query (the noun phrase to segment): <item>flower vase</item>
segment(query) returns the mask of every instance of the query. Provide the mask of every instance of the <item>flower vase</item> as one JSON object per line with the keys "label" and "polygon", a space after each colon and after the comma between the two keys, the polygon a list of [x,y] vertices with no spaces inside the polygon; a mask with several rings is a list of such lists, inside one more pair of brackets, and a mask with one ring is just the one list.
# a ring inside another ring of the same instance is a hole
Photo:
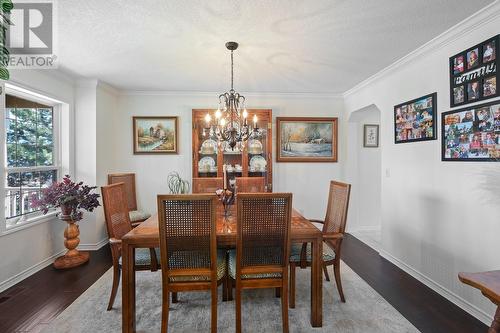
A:
{"label": "flower vase", "polygon": [[77,247],[80,241],[79,236],[79,227],[77,224],[77,220],[75,220],[72,207],[61,206],[61,212],[58,216],[60,220],[64,221],[68,224],[64,232],[65,241],[64,242],[67,251],[64,255],[57,258],[54,263],[54,267],[57,269],[65,269],[79,266],[85,263],[89,260],[89,252],[78,251]]}

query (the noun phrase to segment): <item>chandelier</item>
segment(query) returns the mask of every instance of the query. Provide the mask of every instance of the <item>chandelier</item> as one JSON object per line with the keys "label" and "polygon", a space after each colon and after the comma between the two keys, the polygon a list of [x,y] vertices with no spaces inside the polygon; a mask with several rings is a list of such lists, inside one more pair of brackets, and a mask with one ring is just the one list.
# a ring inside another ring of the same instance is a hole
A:
{"label": "chandelier", "polygon": [[212,116],[208,112],[205,118],[206,126],[204,130],[204,134],[208,133],[210,137],[215,137],[220,144],[228,145],[231,150],[242,150],[246,141],[250,138],[259,136],[262,133],[257,124],[258,119],[256,115],[253,116],[253,126],[250,126],[247,121],[248,113],[245,107],[245,97],[234,90],[233,84],[234,82],[234,74],[233,51],[238,48],[238,43],[234,42],[227,42],[225,45],[227,49],[231,51],[231,88],[229,91],[219,95],[219,106],[213,116],[214,120],[212,123]]}

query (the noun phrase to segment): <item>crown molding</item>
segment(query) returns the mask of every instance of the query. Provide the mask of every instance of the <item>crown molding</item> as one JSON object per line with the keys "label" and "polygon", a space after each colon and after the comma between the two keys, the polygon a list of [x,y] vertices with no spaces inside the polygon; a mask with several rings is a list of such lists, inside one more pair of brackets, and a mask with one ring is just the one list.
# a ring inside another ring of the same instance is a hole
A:
{"label": "crown molding", "polygon": [[[212,98],[220,95],[220,92],[185,91],[152,90],[117,90],[119,95],[126,96],[171,96],[173,97],[178,96],[201,97],[208,97]],[[343,99],[343,93],[319,93],[297,92],[248,92],[242,94],[246,97],[263,98],[316,98]]]}
{"label": "crown molding", "polygon": [[98,80],[97,84],[97,88],[99,88],[115,96],[116,96],[120,95],[120,90],[109,84],[105,82]]}
{"label": "crown molding", "polygon": [[77,87],[96,88],[98,85],[99,80],[94,78],[88,78],[84,79],[78,79],[75,84]]}
{"label": "crown molding", "polygon": [[342,94],[343,98],[346,98],[374,82],[382,78],[410,62],[424,55],[428,55],[434,53],[460,38],[465,34],[476,30],[500,16],[500,1],[496,0],[496,1],[487,6],[456,24],[444,32],[427,42],[421,46],[375,74],[356,85]]}

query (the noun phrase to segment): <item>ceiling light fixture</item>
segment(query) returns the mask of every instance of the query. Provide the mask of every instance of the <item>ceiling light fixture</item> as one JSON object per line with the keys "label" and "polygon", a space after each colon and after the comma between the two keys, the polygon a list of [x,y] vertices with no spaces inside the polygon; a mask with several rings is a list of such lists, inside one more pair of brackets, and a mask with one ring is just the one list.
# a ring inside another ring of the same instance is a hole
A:
{"label": "ceiling light fixture", "polygon": [[260,135],[261,131],[258,127],[256,114],[253,117],[253,126],[248,125],[247,119],[249,115],[245,107],[245,97],[234,90],[234,70],[233,53],[238,47],[238,43],[234,42],[227,42],[225,45],[227,49],[231,51],[231,88],[229,91],[219,95],[219,107],[214,113],[213,118],[208,112],[205,118],[206,126],[204,131],[204,135],[209,134],[209,136],[217,138],[219,144],[228,144],[231,150],[242,150],[246,141],[251,137],[256,137]]}

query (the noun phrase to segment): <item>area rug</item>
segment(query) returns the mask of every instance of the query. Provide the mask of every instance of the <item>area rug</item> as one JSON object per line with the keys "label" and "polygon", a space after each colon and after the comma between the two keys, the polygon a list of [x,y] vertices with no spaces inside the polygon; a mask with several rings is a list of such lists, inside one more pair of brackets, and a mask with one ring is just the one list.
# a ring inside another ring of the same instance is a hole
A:
{"label": "area rug", "polygon": [[[356,332],[389,333],[419,332],[414,326],[346,265],[342,263],[342,274],[344,290],[347,302],[341,304],[334,282],[323,281],[323,328],[312,328],[310,324],[310,269],[297,269],[297,284],[296,309],[289,309],[290,332],[333,332],[352,333]],[[112,311],[106,311],[112,280],[111,268],[93,285],[57,317],[43,332],[49,333],[78,332],[121,332],[121,285]],[[274,296],[274,290],[247,290],[243,292],[242,309],[242,324],[244,332],[282,332],[280,299]],[[171,304],[169,323],[169,332],[208,332],[210,328],[210,298],[208,292],[179,293],[179,303]],[[137,322],[136,326],[137,332],[160,332],[161,322],[161,272],[137,272]],[[222,294],[219,288],[218,319],[218,332],[235,332],[235,314],[234,301],[222,302],[221,298]]]}

